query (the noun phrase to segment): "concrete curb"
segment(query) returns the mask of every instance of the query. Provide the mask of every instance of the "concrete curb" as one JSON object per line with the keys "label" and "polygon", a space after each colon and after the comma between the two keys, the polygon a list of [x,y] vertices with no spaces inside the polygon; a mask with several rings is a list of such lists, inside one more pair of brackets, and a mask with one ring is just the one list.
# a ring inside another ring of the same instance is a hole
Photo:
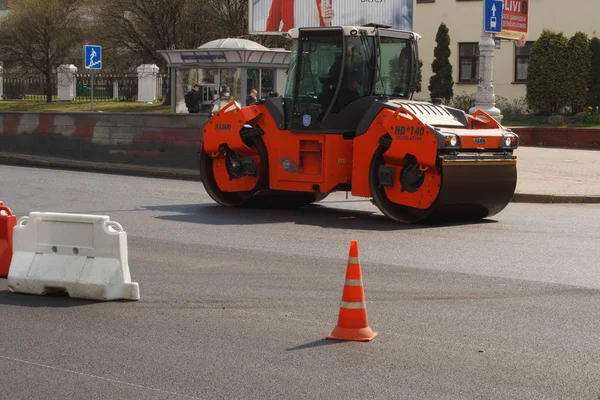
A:
{"label": "concrete curb", "polygon": [[541,194],[520,193],[516,192],[511,202],[522,203],[535,203],[558,204],[578,203],[579,204],[600,204],[600,196],[590,195],[563,195]]}
{"label": "concrete curb", "polygon": [[[4,164],[8,164],[70,169],[82,171],[90,171],[121,174],[135,175],[149,177],[182,179],[189,180],[200,181],[199,172],[195,170],[190,169],[155,167],[150,166],[95,162],[65,159],[61,158],[20,154],[12,154],[0,152],[0,163]],[[573,203],[582,204],[600,204],[600,196],[592,195],[568,195],[536,194],[516,192],[511,201],[511,202],[518,203],[563,204]]]}

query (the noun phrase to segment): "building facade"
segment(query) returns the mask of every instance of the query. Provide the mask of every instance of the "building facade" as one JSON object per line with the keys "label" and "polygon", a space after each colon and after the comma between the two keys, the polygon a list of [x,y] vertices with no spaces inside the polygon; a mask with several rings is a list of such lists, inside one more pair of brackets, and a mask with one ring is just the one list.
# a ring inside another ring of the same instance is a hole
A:
{"label": "building facade", "polygon": [[[476,93],[479,74],[478,43],[483,32],[483,0],[416,0],[415,21],[414,30],[422,36],[419,45],[420,58],[423,62],[422,92],[414,94],[416,99],[429,100],[429,80],[432,74],[431,65],[434,59],[435,37],[440,24],[445,23],[449,30],[451,55],[450,60],[453,67],[454,85],[453,89],[455,95]],[[580,0],[576,1],[554,0],[529,0],[529,30],[525,46],[520,47],[512,41],[502,40],[499,49],[495,51],[494,59],[493,82],[496,96],[515,101],[524,98],[526,94],[527,66],[532,45],[544,29],[560,32],[570,38],[576,31],[582,31],[590,37],[600,37],[600,24],[598,20],[600,13],[600,0]]]}

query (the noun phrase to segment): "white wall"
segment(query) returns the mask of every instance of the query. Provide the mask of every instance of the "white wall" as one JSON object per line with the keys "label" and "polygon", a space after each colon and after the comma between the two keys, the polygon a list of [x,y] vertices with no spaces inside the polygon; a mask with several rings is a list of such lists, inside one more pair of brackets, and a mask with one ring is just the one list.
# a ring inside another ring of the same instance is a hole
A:
{"label": "white wall", "polygon": [[[441,22],[445,22],[449,30],[451,55],[450,60],[452,65],[455,84],[453,88],[455,95],[463,92],[476,93],[476,84],[458,84],[459,63],[458,65],[458,42],[478,42],[482,33],[483,1],[479,0],[464,1],[450,0],[436,0],[432,3],[420,3],[416,5],[415,24],[414,30],[422,36],[419,47],[420,57],[423,61],[423,91],[414,95],[418,99],[429,99],[429,79],[432,74],[431,67],[434,58],[435,36]],[[530,0],[529,25],[528,41],[536,40],[544,28],[562,32],[568,37],[579,31],[583,31],[591,37],[596,36],[600,37],[600,0],[580,0],[576,1],[554,0]],[[511,41],[502,41],[500,50],[496,51],[494,59],[494,83],[496,95],[512,99],[523,98],[526,93],[526,85],[522,83],[514,83],[514,68],[515,46]]]}

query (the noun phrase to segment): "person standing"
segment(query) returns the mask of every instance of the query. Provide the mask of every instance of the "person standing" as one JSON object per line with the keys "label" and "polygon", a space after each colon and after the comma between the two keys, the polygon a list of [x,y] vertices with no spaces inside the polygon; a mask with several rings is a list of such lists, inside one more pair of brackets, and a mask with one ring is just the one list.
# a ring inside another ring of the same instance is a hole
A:
{"label": "person standing", "polygon": [[200,85],[195,84],[191,90],[184,96],[185,103],[189,113],[200,113],[200,103],[202,99],[200,89]]}
{"label": "person standing", "polygon": [[257,101],[257,91],[256,89],[252,89],[250,92],[250,93],[246,99],[246,106],[248,106]]}

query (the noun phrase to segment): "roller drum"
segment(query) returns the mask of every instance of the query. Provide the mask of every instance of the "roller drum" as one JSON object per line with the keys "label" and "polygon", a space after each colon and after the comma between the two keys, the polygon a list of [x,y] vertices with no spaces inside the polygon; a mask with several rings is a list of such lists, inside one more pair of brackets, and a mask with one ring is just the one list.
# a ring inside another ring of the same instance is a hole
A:
{"label": "roller drum", "polygon": [[470,159],[452,160],[440,158],[441,179],[440,190],[434,202],[429,208],[420,209],[393,202],[386,196],[383,186],[378,183],[377,168],[384,164],[382,148],[375,152],[370,168],[370,183],[374,204],[381,210],[384,215],[397,222],[406,223],[419,223],[446,220],[460,221],[481,219],[495,215],[502,211],[512,199],[516,188],[517,178],[516,159],[506,158]]}
{"label": "roller drum", "polygon": [[515,192],[517,181],[517,175],[516,160],[485,161],[442,161],[442,184],[440,192],[429,217],[439,219],[476,219],[494,216],[503,210],[511,200]]}

